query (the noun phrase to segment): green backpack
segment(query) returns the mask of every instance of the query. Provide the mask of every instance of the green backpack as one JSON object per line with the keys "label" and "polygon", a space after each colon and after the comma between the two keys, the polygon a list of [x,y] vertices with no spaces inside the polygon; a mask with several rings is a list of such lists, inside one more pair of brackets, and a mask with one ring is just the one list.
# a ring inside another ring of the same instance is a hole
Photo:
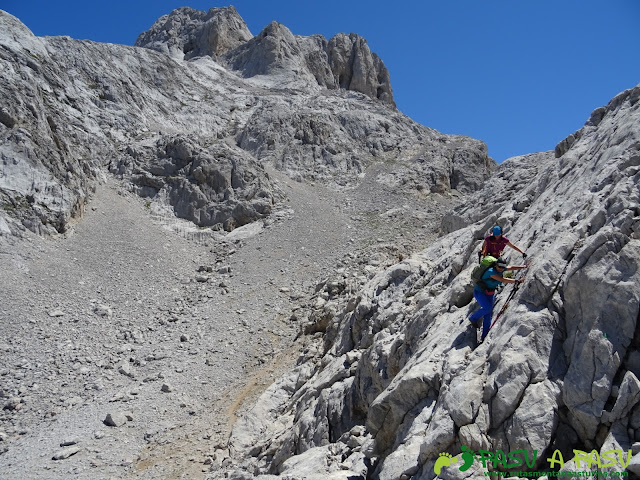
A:
{"label": "green backpack", "polygon": [[492,256],[487,256],[482,259],[480,264],[478,265],[472,270],[471,277],[475,284],[483,285],[482,277],[488,269],[497,265],[498,259]]}

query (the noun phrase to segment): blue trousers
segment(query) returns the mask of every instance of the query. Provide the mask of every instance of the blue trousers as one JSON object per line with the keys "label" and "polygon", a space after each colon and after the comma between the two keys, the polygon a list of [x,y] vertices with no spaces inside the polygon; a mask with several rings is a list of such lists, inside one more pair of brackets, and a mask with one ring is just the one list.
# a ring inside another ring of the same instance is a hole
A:
{"label": "blue trousers", "polygon": [[480,288],[474,288],[474,297],[480,306],[480,310],[477,311],[468,318],[473,322],[476,323],[482,318],[483,318],[482,340],[486,337],[491,326],[492,316],[495,298],[495,295],[490,295]]}

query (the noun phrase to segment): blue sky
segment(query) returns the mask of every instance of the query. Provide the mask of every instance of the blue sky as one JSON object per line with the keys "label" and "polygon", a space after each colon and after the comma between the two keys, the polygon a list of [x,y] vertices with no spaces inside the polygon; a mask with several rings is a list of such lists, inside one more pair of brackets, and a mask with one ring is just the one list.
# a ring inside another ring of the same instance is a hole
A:
{"label": "blue sky", "polygon": [[640,83],[640,0],[398,0],[394,1],[362,0],[325,0],[321,2],[306,2],[302,0],[239,0],[228,2],[194,0],[112,1],[107,2],[22,0],[0,0],[0,8],[16,16],[37,35],[68,35],[74,38],[132,45],[140,32],[149,28],[158,17],[184,5],[203,10],[233,4],[256,36],[271,20],[277,20],[298,35],[322,34],[328,38],[339,32],[355,32],[366,38],[371,49],[379,55],[388,67],[398,109],[416,121],[445,133],[463,134],[485,141],[493,158],[499,162],[511,156],[553,149],[558,142],[582,126],[594,109],[607,103],[615,95]]}

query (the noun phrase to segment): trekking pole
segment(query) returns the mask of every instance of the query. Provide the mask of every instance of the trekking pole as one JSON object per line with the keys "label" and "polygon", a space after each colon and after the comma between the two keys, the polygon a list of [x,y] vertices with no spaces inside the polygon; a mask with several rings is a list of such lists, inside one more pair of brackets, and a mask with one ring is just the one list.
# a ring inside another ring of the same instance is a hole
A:
{"label": "trekking pole", "polygon": [[[507,309],[510,301],[515,295],[520,287],[521,283],[517,282],[512,290],[509,294],[504,304],[497,315],[495,319],[491,324],[490,329],[494,326],[497,321]],[[531,261],[525,265],[527,269],[530,267],[532,262]]]}
{"label": "trekking pole", "polygon": [[515,284],[513,289],[510,293],[501,309],[497,315],[495,319],[491,325],[489,330],[493,327],[500,317],[506,310],[512,298],[514,297],[518,290],[521,284],[519,282]]}

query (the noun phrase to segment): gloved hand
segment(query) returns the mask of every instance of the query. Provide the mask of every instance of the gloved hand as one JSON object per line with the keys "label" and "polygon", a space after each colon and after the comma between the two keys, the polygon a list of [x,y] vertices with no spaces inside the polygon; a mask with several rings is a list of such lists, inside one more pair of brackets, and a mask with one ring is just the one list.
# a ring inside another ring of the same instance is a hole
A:
{"label": "gloved hand", "polygon": [[522,253],[523,259],[523,260],[527,258],[527,254],[524,252]]}

